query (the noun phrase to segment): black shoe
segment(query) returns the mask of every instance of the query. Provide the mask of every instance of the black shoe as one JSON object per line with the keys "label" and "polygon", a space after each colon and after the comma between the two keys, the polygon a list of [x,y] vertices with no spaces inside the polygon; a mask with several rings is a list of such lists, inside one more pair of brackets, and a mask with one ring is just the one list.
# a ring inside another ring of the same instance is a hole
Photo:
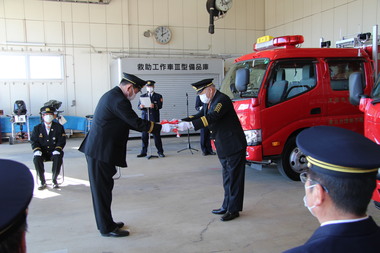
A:
{"label": "black shoe", "polygon": [[232,212],[227,212],[221,217],[221,221],[229,221],[234,219],[238,217],[239,217],[239,212],[235,212],[231,213]]}
{"label": "black shoe", "polygon": [[60,187],[59,186],[57,183],[54,183],[53,185],[54,186],[52,187],[56,189]]}
{"label": "black shoe", "polygon": [[117,222],[115,223],[118,228],[123,228],[125,224],[122,222]]}
{"label": "black shoe", "polygon": [[216,153],[212,151],[207,154],[211,155],[216,155]]}
{"label": "black shoe", "polygon": [[142,153],[136,156],[139,158],[148,156],[147,155]]}
{"label": "black shoe", "polygon": [[47,188],[47,186],[45,182],[44,184],[43,184],[37,188],[39,189],[37,190],[43,190]]}
{"label": "black shoe", "polygon": [[163,158],[164,157],[166,156],[162,153],[158,153],[158,156]]}
{"label": "black shoe", "polygon": [[215,209],[211,211],[213,212],[211,213],[221,215],[221,214],[225,214],[227,211],[226,209],[220,208],[219,209]]}
{"label": "black shoe", "polygon": [[107,237],[124,237],[129,235],[129,231],[120,229],[118,226],[117,228],[116,228],[112,231],[108,233],[101,233],[102,236]]}

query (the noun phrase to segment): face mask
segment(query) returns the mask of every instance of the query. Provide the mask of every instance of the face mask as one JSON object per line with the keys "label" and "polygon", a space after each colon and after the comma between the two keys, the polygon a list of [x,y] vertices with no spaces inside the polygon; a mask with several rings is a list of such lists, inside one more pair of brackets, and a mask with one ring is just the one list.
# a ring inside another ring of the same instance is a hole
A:
{"label": "face mask", "polygon": [[131,95],[132,96],[128,95],[127,99],[131,101],[136,97],[136,94],[133,87],[132,86],[132,90],[133,94]]}
{"label": "face mask", "polygon": [[54,117],[55,116],[51,115],[48,114],[43,116],[43,120],[47,123],[49,123],[53,121]]}
{"label": "face mask", "polygon": [[[314,205],[310,207],[309,207],[307,203],[307,199],[306,194],[303,199],[304,205],[307,209],[308,207],[309,212],[314,216],[315,216],[313,212],[312,213],[312,208],[313,210],[316,206]],[[316,185],[311,185],[313,186],[309,186],[305,187],[305,189],[309,189],[315,186]]]}
{"label": "face mask", "polygon": [[199,95],[200,99],[202,103],[207,104],[210,102],[210,99],[208,98],[206,93]]}
{"label": "face mask", "polygon": [[147,91],[148,93],[152,93],[154,90],[154,88],[152,87],[147,87]]}

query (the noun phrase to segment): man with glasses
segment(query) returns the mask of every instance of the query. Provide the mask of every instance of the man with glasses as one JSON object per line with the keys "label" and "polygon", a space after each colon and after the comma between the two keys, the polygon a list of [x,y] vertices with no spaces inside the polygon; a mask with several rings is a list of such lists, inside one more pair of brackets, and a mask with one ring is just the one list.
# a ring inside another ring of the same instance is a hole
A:
{"label": "man with glasses", "polygon": [[150,121],[139,118],[132,108],[131,102],[146,83],[135,75],[123,73],[123,77],[119,85],[104,94],[100,99],[94,113],[91,129],[78,150],[85,153],[88,166],[89,178],[92,196],[94,210],[97,226],[102,236],[111,237],[121,237],[129,235],[129,231],[123,230],[124,222],[114,222],[111,212],[112,192],[114,184],[113,176],[116,174],[116,166],[123,167],[127,167],[126,158],[126,148],[130,129],[142,132],[159,133],[161,129],[161,125]]}
{"label": "man with glasses", "polygon": [[361,135],[352,131],[341,128],[328,126],[318,126],[309,128],[301,132],[297,138],[297,145],[306,156],[309,166],[309,171],[301,174],[301,180],[305,185],[305,192],[304,203],[312,215],[316,217],[321,225],[304,245],[285,251],[286,253],[307,252],[343,252],[347,253],[354,252],[380,252],[380,229],[372,218],[366,214],[368,205],[376,185],[376,177],[380,163],[380,146]]}

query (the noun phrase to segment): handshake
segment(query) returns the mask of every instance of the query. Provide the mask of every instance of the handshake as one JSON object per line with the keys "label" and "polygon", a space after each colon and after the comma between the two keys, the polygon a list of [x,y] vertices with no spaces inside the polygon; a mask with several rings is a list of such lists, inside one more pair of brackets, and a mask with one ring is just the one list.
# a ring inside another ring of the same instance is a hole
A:
{"label": "handshake", "polygon": [[182,121],[173,119],[173,120],[170,121],[164,120],[159,123],[163,126],[162,127],[161,131],[166,133],[171,131],[176,132],[177,132],[178,135],[178,131],[185,131],[194,128],[192,123],[190,122]]}

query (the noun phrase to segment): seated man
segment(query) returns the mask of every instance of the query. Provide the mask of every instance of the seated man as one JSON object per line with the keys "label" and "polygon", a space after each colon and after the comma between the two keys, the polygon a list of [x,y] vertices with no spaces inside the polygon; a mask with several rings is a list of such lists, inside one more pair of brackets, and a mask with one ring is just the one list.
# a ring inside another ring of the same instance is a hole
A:
{"label": "seated man", "polygon": [[289,250],[285,253],[308,252],[336,252],[353,253],[361,252],[372,253],[379,252],[380,246],[380,229],[372,217],[367,215],[367,208],[376,186],[376,175],[380,166],[380,146],[356,132],[341,128],[329,126],[315,126],[302,131],[297,138],[297,145],[306,156],[309,166],[309,171],[301,173],[301,180],[305,185],[305,192],[304,203],[312,215],[316,217],[321,225],[305,244]]}
{"label": "seated man", "polygon": [[54,115],[55,111],[56,111],[54,107],[45,106],[40,109],[40,113],[42,117],[43,122],[35,126],[32,133],[31,138],[31,145],[34,153],[34,157],[33,161],[38,175],[41,183],[41,185],[37,190],[42,190],[47,187],[45,178],[44,173],[44,161],[53,161],[52,170],[52,174],[53,188],[58,188],[57,178],[60,172],[64,154],[63,149],[66,143],[66,136],[64,128],[62,125],[54,121]]}

